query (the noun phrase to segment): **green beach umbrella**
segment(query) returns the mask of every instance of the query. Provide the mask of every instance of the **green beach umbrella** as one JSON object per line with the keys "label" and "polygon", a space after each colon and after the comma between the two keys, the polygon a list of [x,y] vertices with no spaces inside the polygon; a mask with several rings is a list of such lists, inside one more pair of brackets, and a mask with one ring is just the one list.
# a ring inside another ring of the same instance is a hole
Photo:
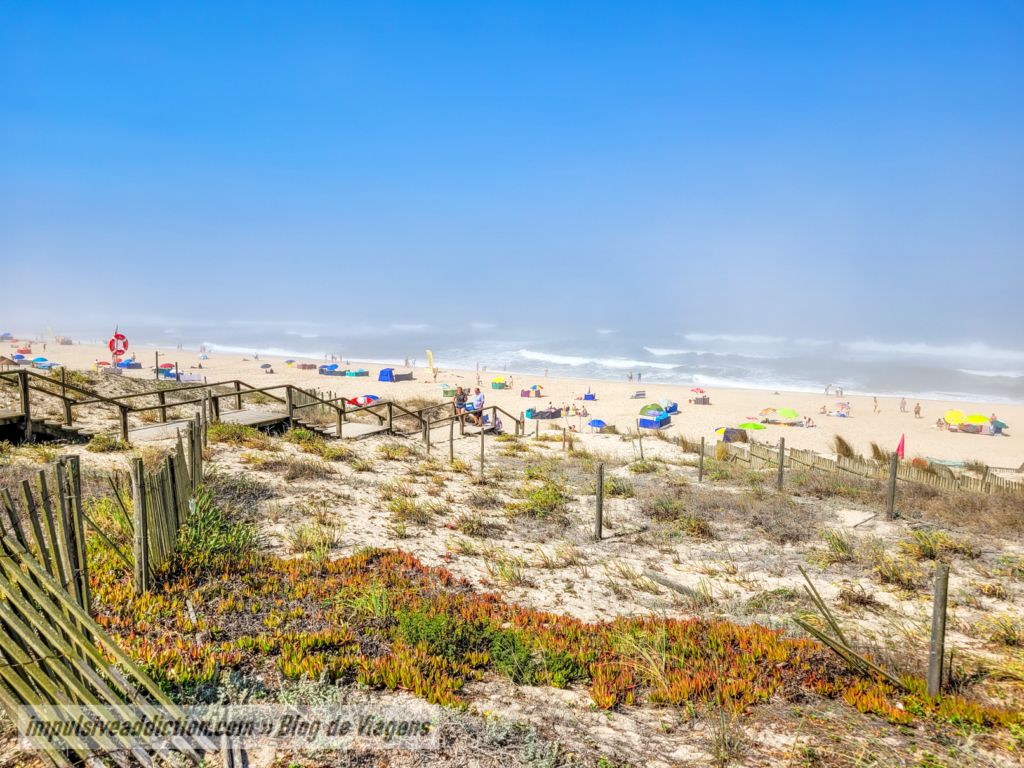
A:
{"label": "green beach umbrella", "polygon": [[642,415],[646,414],[647,412],[652,410],[662,412],[665,410],[660,404],[655,403],[651,403],[642,407],[639,412]]}
{"label": "green beach umbrella", "polygon": [[797,412],[791,409],[785,408],[781,408],[776,411],[777,415],[783,418],[791,419],[800,418]]}
{"label": "green beach umbrella", "polygon": [[748,422],[739,425],[738,428],[743,429],[748,429],[761,430],[765,429],[765,426],[761,424],[752,422]]}
{"label": "green beach umbrella", "polygon": [[992,422],[992,426],[999,429],[1007,429],[1009,425],[1000,420],[996,420]]}

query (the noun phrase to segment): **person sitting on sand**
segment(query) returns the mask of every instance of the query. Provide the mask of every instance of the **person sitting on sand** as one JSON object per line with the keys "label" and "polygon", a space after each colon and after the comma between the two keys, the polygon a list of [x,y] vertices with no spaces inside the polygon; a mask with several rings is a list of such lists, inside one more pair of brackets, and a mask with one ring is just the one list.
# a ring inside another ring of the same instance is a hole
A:
{"label": "person sitting on sand", "polygon": [[827,410],[825,405],[823,405],[820,410],[819,413],[821,415],[825,415],[827,414]]}
{"label": "person sitting on sand", "polygon": [[804,426],[807,428],[812,428],[816,426],[812,419],[808,416],[806,418]]}
{"label": "person sitting on sand", "polygon": [[583,417],[585,417],[589,416],[589,414],[587,410],[585,404],[580,411],[579,415]]}
{"label": "person sitting on sand", "polygon": [[937,421],[935,425],[937,428],[941,430],[945,428],[945,420],[940,417]]}

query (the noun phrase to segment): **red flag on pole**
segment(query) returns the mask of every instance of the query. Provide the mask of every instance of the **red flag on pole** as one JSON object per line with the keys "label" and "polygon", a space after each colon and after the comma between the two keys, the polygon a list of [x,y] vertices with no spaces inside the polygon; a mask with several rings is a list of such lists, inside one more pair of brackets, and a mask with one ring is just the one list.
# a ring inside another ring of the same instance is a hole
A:
{"label": "red flag on pole", "polygon": [[905,434],[901,435],[901,439],[896,450],[897,455],[902,459],[904,458],[905,444]]}

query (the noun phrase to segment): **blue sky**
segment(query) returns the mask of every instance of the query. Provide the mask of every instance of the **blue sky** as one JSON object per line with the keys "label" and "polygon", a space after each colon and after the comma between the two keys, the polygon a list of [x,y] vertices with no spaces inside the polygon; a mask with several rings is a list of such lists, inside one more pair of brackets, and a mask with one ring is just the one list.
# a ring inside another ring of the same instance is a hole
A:
{"label": "blue sky", "polygon": [[[1024,347],[1024,4],[1019,2],[837,3],[54,3],[0,2],[0,282],[30,290],[4,291],[0,316],[7,325],[166,322],[366,323],[371,310],[399,325],[507,326],[540,316],[550,328],[662,328],[674,333],[710,332],[808,334],[824,323],[839,337]],[[65,301],[40,303],[39,290]]]}

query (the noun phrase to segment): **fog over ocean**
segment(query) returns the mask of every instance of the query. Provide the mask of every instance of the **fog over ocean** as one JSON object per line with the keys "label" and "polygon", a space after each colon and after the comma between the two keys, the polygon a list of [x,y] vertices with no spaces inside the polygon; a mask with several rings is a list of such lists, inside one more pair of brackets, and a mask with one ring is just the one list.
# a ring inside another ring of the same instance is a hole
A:
{"label": "fog over ocean", "polygon": [[[319,359],[330,353],[365,362],[401,365],[407,357],[419,367],[425,366],[427,348],[440,368],[473,369],[477,363],[491,371],[535,375],[568,376],[599,380],[622,380],[630,373],[642,373],[643,383],[692,384],[696,386],[762,389],[814,392],[823,390],[825,384],[842,387],[846,393],[927,398],[1024,403],[1024,350],[983,342],[936,344],[908,340],[892,343],[867,338],[837,341],[825,337],[792,339],[774,335],[657,331],[510,329],[466,321],[459,327],[439,327],[426,324],[391,324],[334,330],[320,322],[298,330],[283,330],[258,323],[229,323],[217,326],[143,327],[133,325],[120,328],[132,338],[135,351],[184,343],[186,358],[203,343],[215,354],[250,355],[255,352]],[[107,338],[99,329],[93,329],[91,338]]]}

